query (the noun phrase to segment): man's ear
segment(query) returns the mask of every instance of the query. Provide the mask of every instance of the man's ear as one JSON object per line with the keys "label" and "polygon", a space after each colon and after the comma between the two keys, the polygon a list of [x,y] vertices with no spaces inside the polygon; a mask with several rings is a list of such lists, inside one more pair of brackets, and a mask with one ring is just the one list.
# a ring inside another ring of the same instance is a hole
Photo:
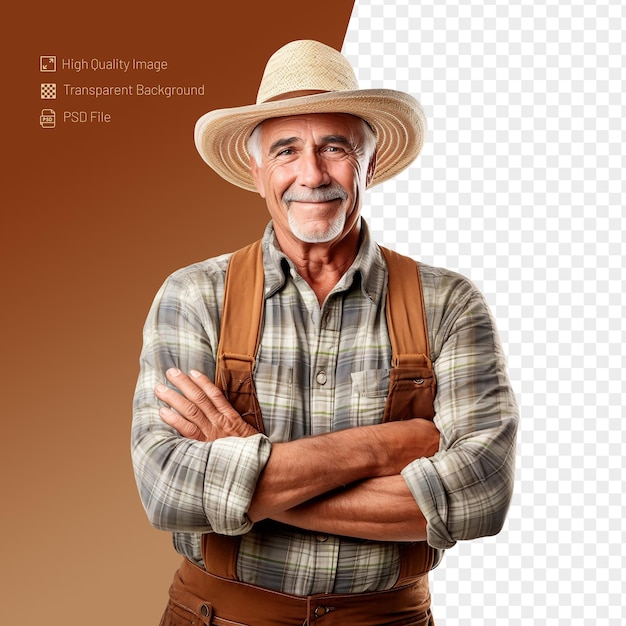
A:
{"label": "man's ear", "polygon": [[366,175],[366,188],[369,186],[373,178],[375,172],[377,160],[377,155],[376,150],[372,156],[369,163]]}
{"label": "man's ear", "polygon": [[264,186],[260,170],[260,168],[258,167],[254,158],[250,157],[251,170],[254,181],[255,186],[258,192],[262,198],[266,198]]}

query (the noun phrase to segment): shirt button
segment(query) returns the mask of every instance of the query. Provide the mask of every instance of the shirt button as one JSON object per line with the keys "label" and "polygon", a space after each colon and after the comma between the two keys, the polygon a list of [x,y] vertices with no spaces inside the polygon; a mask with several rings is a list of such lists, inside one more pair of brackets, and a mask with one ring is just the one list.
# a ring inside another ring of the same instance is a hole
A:
{"label": "shirt button", "polygon": [[318,542],[326,542],[328,539],[328,535],[326,534],[321,533],[316,535],[316,538]]}
{"label": "shirt button", "polygon": [[323,385],[327,382],[327,376],[326,374],[323,370],[318,372],[316,376],[316,380],[318,384]]}

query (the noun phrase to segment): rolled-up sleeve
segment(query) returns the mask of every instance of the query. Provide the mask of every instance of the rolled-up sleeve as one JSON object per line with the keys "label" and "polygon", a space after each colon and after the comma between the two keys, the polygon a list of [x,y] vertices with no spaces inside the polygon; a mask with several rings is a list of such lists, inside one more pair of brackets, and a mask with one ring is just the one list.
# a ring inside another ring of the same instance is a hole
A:
{"label": "rolled-up sleeve", "polygon": [[458,541],[496,534],[502,529],[513,492],[516,437],[519,416],[517,404],[508,378],[505,359],[491,312],[482,295],[470,282],[458,275],[450,273],[429,277],[427,272],[425,284],[432,288],[431,295],[436,301],[430,321],[435,330],[431,338],[434,370],[437,381],[435,422],[441,434],[440,451],[431,458],[417,459],[401,472],[427,522],[427,541],[436,548],[449,548]]}
{"label": "rolled-up sleeve", "polygon": [[131,453],[136,480],[142,502],[151,523],[158,529],[183,532],[215,532],[234,535],[247,532],[252,525],[246,514],[259,476],[269,458],[271,443],[262,433],[245,438],[229,437],[212,442],[200,442],[184,438],[160,419],[159,410],[162,404],[154,395],[154,388],[159,383],[167,384],[165,373],[169,367],[177,367],[186,372],[195,368],[213,378],[215,370],[215,351],[219,329],[219,313],[223,284],[222,267],[199,264],[171,276],[157,293],[144,327],[144,341],[140,361],[140,371],[134,397],[131,439]]}

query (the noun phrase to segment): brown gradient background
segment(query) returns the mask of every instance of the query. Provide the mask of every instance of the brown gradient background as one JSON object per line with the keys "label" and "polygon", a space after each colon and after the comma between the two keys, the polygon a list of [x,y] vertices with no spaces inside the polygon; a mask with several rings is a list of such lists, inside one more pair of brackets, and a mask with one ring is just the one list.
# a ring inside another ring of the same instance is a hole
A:
{"label": "brown gradient background", "polygon": [[[352,8],[353,0],[284,0],[178,3],[128,3],[117,0],[105,3],[61,2],[12,4],[4,11],[2,113],[2,321],[2,416],[0,621],[4,624],[157,625],[178,560],[168,534],[151,529],[137,495],[129,455],[131,401],[138,368],[142,324],[154,294],[167,274],[186,264],[233,249],[260,236],[268,218],[260,197],[225,184],[200,160],[192,141],[194,120],[209,109],[253,103],[264,64],[273,51],[291,39],[316,38],[340,49]],[[118,84],[206,85],[205,97],[67,97],[60,93],[56,101],[40,101],[40,82],[81,85]],[[165,59],[170,67],[165,72],[74,72],[60,69],[61,58]],[[63,110],[102,110],[113,116],[110,124],[62,124]],[[60,70],[55,74],[39,73],[39,55],[56,54]],[[44,130],[38,124],[41,108],[57,110],[57,129]]]}

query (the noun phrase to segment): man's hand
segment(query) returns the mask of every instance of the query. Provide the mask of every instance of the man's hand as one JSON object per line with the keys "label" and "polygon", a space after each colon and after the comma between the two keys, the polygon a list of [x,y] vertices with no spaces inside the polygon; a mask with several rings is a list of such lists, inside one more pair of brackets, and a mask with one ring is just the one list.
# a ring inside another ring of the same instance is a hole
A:
{"label": "man's hand", "polygon": [[219,388],[212,383],[207,376],[192,369],[189,376],[174,367],[166,372],[167,379],[180,390],[183,395],[163,385],[156,385],[155,395],[169,406],[160,408],[160,417],[168,424],[174,428],[184,437],[207,442],[230,436],[247,437],[257,433],[232,407]]}

